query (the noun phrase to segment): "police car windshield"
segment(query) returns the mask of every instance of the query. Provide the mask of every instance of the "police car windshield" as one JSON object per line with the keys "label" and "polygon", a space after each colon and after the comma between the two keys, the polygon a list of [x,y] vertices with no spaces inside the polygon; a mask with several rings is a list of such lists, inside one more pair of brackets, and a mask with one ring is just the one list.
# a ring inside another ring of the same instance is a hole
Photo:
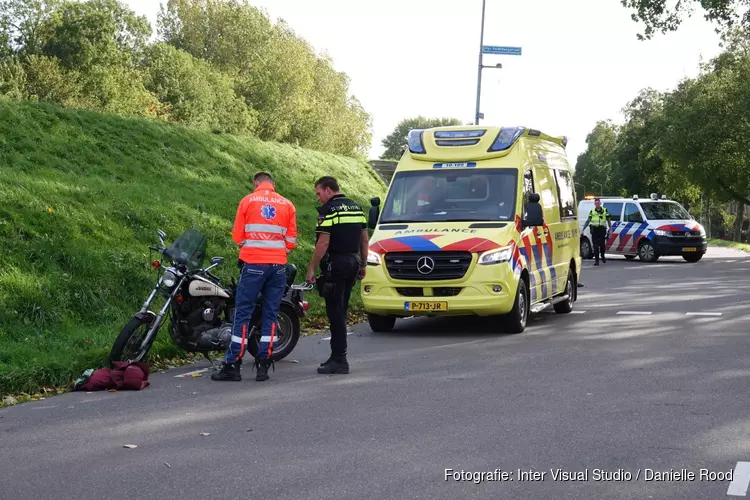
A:
{"label": "police car windshield", "polygon": [[655,202],[641,201],[641,206],[645,215],[648,220],[659,220],[674,219],[683,220],[690,219],[689,213],[679,204],[675,202],[661,201]]}
{"label": "police car windshield", "polygon": [[409,222],[509,221],[513,219],[515,211],[517,184],[517,169],[492,169],[458,168],[399,172],[394,176],[380,219],[382,223]]}

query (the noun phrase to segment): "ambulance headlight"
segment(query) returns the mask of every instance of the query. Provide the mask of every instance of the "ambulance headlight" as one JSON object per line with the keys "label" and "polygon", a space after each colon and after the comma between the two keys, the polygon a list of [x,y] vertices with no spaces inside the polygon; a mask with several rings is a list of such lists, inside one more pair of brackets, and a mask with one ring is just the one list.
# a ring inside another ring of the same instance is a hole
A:
{"label": "ambulance headlight", "polygon": [[376,266],[381,264],[381,259],[380,255],[372,251],[368,251],[367,264],[370,265],[374,265]]}
{"label": "ambulance headlight", "polygon": [[508,246],[502,248],[488,251],[480,255],[478,263],[482,265],[486,265],[507,262],[511,260],[513,247],[512,246]]}
{"label": "ambulance headlight", "polygon": [[671,236],[671,231],[665,230],[657,229],[655,230],[654,231],[655,235],[660,236]]}

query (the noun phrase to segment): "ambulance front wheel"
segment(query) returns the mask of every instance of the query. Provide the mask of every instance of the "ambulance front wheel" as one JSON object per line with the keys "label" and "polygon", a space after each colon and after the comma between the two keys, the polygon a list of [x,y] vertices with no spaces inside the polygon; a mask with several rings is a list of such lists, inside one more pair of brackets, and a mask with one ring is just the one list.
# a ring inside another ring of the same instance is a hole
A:
{"label": "ambulance front wheel", "polygon": [[525,329],[530,311],[529,296],[528,289],[525,279],[520,279],[514,303],[512,310],[503,317],[504,328],[507,333],[522,333]]}
{"label": "ambulance front wheel", "polygon": [[383,316],[372,314],[368,314],[368,322],[370,327],[372,331],[377,332],[388,332],[392,331],[395,326],[396,318],[393,316]]}

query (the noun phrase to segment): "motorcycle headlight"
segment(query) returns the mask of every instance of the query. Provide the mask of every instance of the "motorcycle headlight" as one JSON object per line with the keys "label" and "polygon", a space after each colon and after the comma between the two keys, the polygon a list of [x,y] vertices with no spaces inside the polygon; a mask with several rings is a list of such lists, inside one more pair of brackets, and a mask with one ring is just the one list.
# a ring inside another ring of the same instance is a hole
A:
{"label": "motorcycle headlight", "polygon": [[168,270],[166,271],[165,271],[162,277],[162,282],[165,286],[169,288],[173,287],[176,283],[177,281],[177,277],[172,271]]}

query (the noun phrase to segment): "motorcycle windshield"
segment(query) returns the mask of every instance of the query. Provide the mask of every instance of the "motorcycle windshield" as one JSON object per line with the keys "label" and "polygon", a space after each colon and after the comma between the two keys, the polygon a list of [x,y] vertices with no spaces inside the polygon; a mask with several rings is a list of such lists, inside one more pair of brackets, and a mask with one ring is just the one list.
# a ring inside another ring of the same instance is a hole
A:
{"label": "motorcycle windshield", "polygon": [[201,269],[206,256],[207,244],[207,237],[202,233],[194,229],[188,229],[178,237],[164,253],[175,262],[185,265],[191,271]]}

